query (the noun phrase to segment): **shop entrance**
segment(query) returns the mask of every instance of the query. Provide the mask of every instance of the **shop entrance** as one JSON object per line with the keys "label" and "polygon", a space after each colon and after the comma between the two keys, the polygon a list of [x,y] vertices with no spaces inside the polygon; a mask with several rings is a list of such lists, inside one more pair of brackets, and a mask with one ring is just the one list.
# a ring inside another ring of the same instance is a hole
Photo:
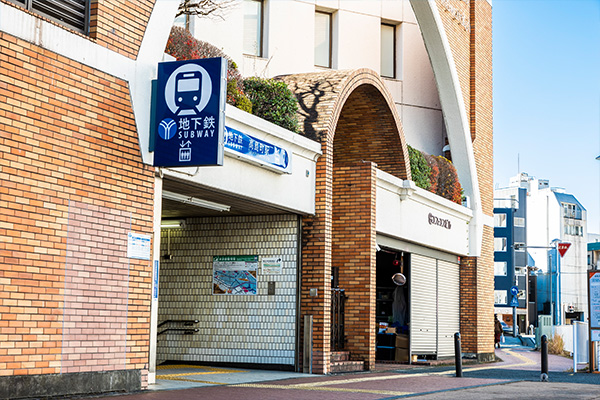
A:
{"label": "shop entrance", "polygon": [[382,249],[377,252],[376,263],[376,326],[377,331],[376,340],[376,361],[381,362],[395,362],[404,363],[409,361],[410,313],[410,253],[387,249]]}

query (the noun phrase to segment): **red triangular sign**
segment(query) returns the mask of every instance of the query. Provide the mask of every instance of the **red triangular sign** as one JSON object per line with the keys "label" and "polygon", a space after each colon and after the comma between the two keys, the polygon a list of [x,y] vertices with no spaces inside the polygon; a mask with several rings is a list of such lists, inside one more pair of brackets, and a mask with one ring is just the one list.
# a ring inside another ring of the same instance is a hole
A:
{"label": "red triangular sign", "polygon": [[561,257],[563,257],[566,252],[569,248],[571,244],[572,243],[566,242],[560,242],[562,243],[558,243],[558,251]]}

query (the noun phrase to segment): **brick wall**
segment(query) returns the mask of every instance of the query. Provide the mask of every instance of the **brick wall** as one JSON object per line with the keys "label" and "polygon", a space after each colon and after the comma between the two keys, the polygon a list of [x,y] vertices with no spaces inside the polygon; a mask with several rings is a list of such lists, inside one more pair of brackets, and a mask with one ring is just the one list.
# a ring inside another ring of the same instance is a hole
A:
{"label": "brick wall", "polygon": [[[153,169],[142,164],[127,84],[111,76],[0,32],[0,132],[0,174],[2,181],[0,189],[0,376],[105,370],[113,368],[147,369],[151,275],[150,261],[125,258],[123,245],[128,231],[150,234],[152,230]],[[111,341],[110,332],[114,327],[119,333],[118,343]],[[92,350],[84,350],[88,345],[99,353],[108,349],[106,360]],[[117,326],[109,323],[115,317]]]}
{"label": "brick wall", "polygon": [[[459,79],[470,125],[482,205],[482,209],[485,215],[491,216],[493,212],[493,159],[492,50],[492,26],[491,5],[486,0],[440,0],[437,4],[450,45]],[[461,259],[461,327],[464,351],[476,354],[484,354],[493,353],[493,228],[485,226],[484,231],[481,257],[469,257]]]}
{"label": "brick wall", "polygon": [[[347,317],[353,321],[346,328],[350,333],[354,328],[362,337],[352,337],[351,350],[365,358],[367,368],[374,366],[374,315],[358,315],[366,309],[374,310],[374,284],[375,262],[374,193],[367,189],[374,179],[362,168],[379,168],[403,179],[410,178],[407,149],[399,117],[392,99],[380,77],[371,70],[362,69],[353,71],[336,71],[291,75],[280,77],[296,95],[300,104],[299,120],[305,135],[320,142],[323,154],[317,162],[316,177],[316,207],[315,216],[303,219],[301,309],[303,315],[313,315],[313,372],[327,373],[329,369],[331,317],[331,275],[332,259],[340,266],[340,284],[342,288],[351,287],[355,294],[361,290],[360,300],[367,303],[351,305]],[[352,261],[344,273],[343,265],[349,253],[346,247],[353,241],[348,232],[355,230],[365,233],[356,244],[361,246],[350,253],[363,263],[360,268]],[[351,226],[334,226],[334,217],[339,218],[355,209]],[[347,190],[344,183],[337,182],[338,177],[361,187],[368,192]],[[356,171],[337,170],[333,163],[340,166],[352,164],[357,167]],[[367,278],[359,283],[350,277],[354,271]],[[311,297],[308,293],[311,288],[318,288],[318,297]],[[366,221],[356,218],[359,212],[365,212]],[[367,196],[373,203],[365,204],[363,196]],[[331,247],[335,240],[337,248]],[[347,201],[341,196],[350,196]]]}
{"label": "brick wall", "polygon": [[375,365],[375,277],[376,270],[375,249],[376,231],[375,227],[376,205],[375,199],[376,187],[376,165],[369,162],[353,161],[355,162],[335,162],[334,167],[333,206],[333,227],[332,266],[339,268],[339,286],[344,289],[348,299],[345,306],[345,334],[347,338],[347,348],[353,356],[364,359],[366,369],[372,369]]}
{"label": "brick wall", "polygon": [[96,40],[97,43],[107,48],[131,58],[135,59],[144,34],[147,22],[154,6],[155,0],[137,0],[133,1],[111,0],[106,0],[102,1],[93,1],[90,24],[90,37]]}

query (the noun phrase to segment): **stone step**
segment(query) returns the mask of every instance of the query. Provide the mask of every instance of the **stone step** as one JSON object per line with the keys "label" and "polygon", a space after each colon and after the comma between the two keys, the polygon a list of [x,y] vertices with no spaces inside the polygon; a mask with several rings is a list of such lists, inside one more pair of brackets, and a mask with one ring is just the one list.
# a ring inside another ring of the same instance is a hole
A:
{"label": "stone step", "polygon": [[330,355],[330,361],[332,362],[349,361],[350,359],[350,352],[348,351],[332,351]]}
{"label": "stone step", "polygon": [[330,367],[330,373],[354,372],[364,371],[364,361],[339,361],[337,362],[331,362]]}

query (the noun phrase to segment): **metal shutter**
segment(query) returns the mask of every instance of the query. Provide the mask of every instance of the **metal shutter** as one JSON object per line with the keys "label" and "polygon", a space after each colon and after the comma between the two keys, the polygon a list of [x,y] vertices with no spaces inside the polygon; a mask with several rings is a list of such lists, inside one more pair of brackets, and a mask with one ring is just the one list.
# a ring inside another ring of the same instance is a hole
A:
{"label": "metal shutter", "polygon": [[411,254],[410,281],[410,339],[411,353],[419,355],[432,354],[436,354],[437,348],[436,344],[437,340],[437,332],[436,328],[437,318],[437,299],[436,276],[436,260],[432,258],[422,256],[415,254]]}
{"label": "metal shutter", "polygon": [[459,272],[459,265],[444,261],[438,260],[438,273],[437,277],[438,295],[437,302],[438,300],[438,357],[452,357],[454,354],[454,334],[459,331],[460,323]]}
{"label": "metal shutter", "polygon": [[32,10],[73,28],[84,33],[87,33],[87,29],[89,17],[89,0],[32,0],[31,7]]}

